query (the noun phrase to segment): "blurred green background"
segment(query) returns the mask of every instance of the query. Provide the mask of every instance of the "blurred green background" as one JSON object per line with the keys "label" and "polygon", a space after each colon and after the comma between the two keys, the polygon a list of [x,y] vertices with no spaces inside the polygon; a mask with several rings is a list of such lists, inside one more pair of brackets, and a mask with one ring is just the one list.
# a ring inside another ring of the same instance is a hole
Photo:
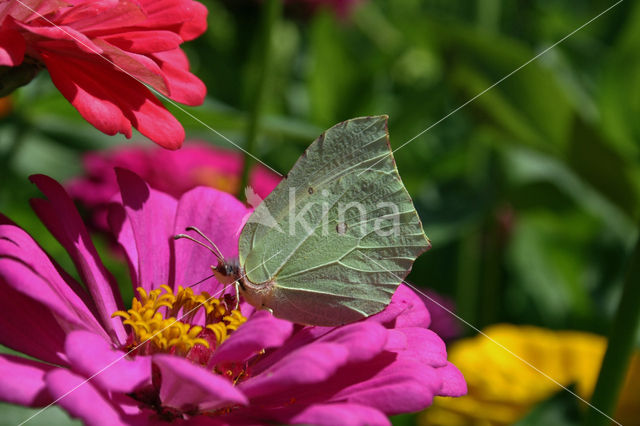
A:
{"label": "blurred green background", "polygon": [[[396,152],[397,166],[418,210],[434,248],[417,260],[409,281],[453,298],[459,315],[479,329],[499,321],[607,334],[619,296],[627,259],[637,236],[640,202],[640,3],[629,1],[619,5]],[[305,148],[323,130],[340,121],[362,115],[388,114],[392,148],[397,148],[613,4],[609,1],[378,0],[361,2],[345,17],[321,8],[312,13],[291,0],[273,31],[272,70],[266,82],[264,118],[255,155],[285,174]],[[123,138],[103,135],[83,120],[42,72],[35,80],[12,95],[10,108],[0,123],[0,210],[31,232],[64,266],[71,266],[64,252],[45,231],[30,210],[27,199],[39,195],[26,176],[43,172],[61,181],[82,173],[80,159],[83,152],[130,143]],[[209,26],[207,33],[185,46],[195,74],[205,82],[209,93],[205,105],[185,110],[242,146],[260,64],[260,2],[208,0]],[[228,143],[180,110],[170,107],[186,128],[188,136],[232,149]],[[125,267],[113,258],[107,262],[124,286],[130,285]],[[393,419],[398,424],[412,424],[412,415]],[[463,328],[465,335],[476,334],[471,328]]]}

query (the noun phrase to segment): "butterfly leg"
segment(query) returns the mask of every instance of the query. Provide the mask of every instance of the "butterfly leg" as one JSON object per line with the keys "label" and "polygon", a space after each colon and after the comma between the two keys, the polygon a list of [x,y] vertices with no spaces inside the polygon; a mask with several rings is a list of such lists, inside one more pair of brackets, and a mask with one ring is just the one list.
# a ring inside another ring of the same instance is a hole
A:
{"label": "butterfly leg", "polygon": [[238,281],[235,281],[234,285],[235,289],[235,293],[236,303],[235,310],[238,310],[239,308],[239,300],[240,296],[239,283]]}

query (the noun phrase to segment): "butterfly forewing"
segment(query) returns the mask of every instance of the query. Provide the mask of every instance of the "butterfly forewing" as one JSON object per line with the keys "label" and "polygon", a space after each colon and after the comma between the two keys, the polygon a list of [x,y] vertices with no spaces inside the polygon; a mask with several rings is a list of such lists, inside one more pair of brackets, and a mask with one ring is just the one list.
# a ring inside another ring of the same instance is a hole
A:
{"label": "butterfly forewing", "polygon": [[329,129],[313,143],[296,163],[289,174],[263,202],[265,209],[275,220],[262,221],[259,217],[250,219],[240,235],[239,258],[249,281],[256,284],[272,281],[275,286],[272,308],[275,315],[295,322],[322,325],[335,325],[355,321],[378,312],[386,306],[399,283],[408,273],[415,258],[430,246],[412,202],[398,175],[388,142],[387,116],[350,119]]}

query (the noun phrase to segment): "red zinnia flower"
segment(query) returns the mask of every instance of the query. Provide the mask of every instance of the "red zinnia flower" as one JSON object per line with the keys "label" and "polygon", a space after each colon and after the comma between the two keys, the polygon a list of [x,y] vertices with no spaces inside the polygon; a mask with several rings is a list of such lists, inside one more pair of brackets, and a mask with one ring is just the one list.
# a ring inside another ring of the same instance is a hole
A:
{"label": "red zinnia flower", "polygon": [[206,91],[204,84],[190,72],[187,58],[179,48],[180,44],[198,36],[205,31],[207,10],[202,4],[189,0],[102,0],[98,1],[58,0],[0,0],[0,66],[16,67],[22,65],[48,68],[53,83],[82,116],[99,130],[110,135],[121,133],[130,138],[132,126],[161,146],[171,149],[179,148],[185,136],[182,126],[144,85],[148,85],[175,101],[189,105],[198,105],[203,102]]}

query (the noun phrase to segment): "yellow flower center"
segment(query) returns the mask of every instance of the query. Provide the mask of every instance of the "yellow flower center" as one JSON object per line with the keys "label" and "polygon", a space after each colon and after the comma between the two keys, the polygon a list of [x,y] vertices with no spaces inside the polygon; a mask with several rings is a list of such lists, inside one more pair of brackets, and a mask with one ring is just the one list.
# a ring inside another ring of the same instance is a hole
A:
{"label": "yellow flower center", "polygon": [[127,311],[115,311],[111,317],[123,317],[123,323],[132,327],[127,346],[129,350],[133,349],[136,354],[145,354],[163,352],[186,356],[197,345],[212,351],[228,338],[230,334],[247,320],[240,311],[229,307],[227,301],[210,296],[206,291],[195,295],[191,287],[183,288],[181,285],[176,293],[167,284],[147,293],[141,286],[137,288],[138,296],[132,300],[132,308]]}

